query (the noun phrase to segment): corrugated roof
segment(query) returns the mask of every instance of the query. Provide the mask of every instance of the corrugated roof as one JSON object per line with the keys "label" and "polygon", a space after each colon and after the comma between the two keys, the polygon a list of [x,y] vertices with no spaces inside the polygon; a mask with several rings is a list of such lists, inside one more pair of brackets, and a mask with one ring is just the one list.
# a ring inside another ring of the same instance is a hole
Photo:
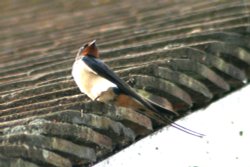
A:
{"label": "corrugated roof", "polygon": [[250,3],[241,1],[174,1],[103,1],[31,1],[8,1],[2,0],[0,4],[0,98],[0,162],[6,166],[21,164],[32,166],[42,165],[55,166],[90,165],[118,151],[159,128],[152,125],[152,120],[145,116],[133,110],[92,102],[78,90],[71,76],[71,68],[78,48],[84,43],[96,39],[101,53],[101,58],[137,91],[167,108],[177,112],[181,115],[172,119],[177,119],[200,107],[204,107],[213,101],[247,84],[250,74],[250,39],[249,33],[250,17]]}

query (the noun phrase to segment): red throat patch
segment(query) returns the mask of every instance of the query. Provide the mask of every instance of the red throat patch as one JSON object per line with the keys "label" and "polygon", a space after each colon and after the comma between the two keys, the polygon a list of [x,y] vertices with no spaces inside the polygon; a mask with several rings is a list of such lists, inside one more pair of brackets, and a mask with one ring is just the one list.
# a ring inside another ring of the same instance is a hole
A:
{"label": "red throat patch", "polygon": [[84,46],[84,49],[83,49],[81,54],[85,56],[93,56],[97,58],[99,58],[99,52],[97,47],[95,43],[95,40],[89,43]]}

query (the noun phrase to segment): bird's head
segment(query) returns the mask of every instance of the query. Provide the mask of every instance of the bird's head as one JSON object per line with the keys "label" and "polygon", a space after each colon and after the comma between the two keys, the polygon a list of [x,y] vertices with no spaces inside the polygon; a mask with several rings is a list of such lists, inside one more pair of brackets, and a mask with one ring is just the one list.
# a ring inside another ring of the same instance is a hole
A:
{"label": "bird's head", "polygon": [[99,52],[97,47],[95,43],[97,41],[95,40],[91,42],[86,44],[80,48],[77,54],[77,57],[88,56],[92,56],[98,58],[99,58]]}

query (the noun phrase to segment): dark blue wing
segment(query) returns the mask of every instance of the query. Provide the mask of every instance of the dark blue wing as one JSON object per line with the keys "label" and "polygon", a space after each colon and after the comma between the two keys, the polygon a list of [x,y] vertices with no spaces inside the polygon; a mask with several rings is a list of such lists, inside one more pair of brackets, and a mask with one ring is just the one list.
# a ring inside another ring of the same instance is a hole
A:
{"label": "dark blue wing", "polygon": [[111,70],[110,71],[109,67],[99,60],[93,57],[85,56],[82,60],[94,71],[99,75],[105,78],[113,83],[117,85],[121,92],[134,98],[141,103],[151,110],[156,111],[156,109],[147,101],[141,97],[136,93],[122,80]]}

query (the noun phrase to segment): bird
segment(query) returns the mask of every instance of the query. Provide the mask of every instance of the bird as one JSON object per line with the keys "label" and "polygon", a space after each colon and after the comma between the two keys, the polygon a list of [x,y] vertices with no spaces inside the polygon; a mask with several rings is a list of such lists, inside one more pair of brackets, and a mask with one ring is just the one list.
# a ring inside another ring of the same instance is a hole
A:
{"label": "bird", "polygon": [[180,125],[175,123],[166,116],[175,114],[174,112],[162,107],[156,103],[145,98],[141,96],[134,90],[114,72],[112,71],[110,67],[100,60],[100,54],[98,49],[96,45],[96,39],[90,42],[83,45],[78,51],[74,62],[72,68],[72,75],[75,82],[78,87],[82,93],[86,94],[91,100],[114,105],[121,107],[129,108],[137,111],[149,117],[154,120],[163,123],[161,124],[168,123],[172,126],[180,130],[198,137],[203,137],[204,135],[191,130]]}

